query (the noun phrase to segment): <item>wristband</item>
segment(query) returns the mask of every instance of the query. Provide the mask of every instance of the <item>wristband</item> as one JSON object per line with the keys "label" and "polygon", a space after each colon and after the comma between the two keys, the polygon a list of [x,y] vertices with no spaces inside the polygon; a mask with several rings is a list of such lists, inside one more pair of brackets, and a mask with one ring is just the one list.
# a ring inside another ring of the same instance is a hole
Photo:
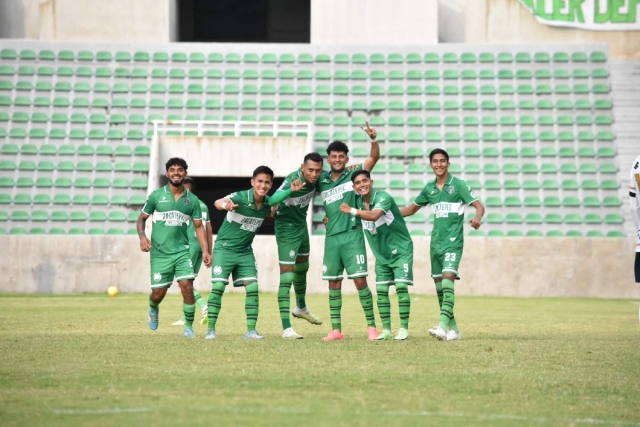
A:
{"label": "wristband", "polygon": [[357,214],[358,210],[354,208],[351,208],[351,215],[356,216],[357,216]]}
{"label": "wristband", "polygon": [[224,210],[227,210],[228,203],[227,202],[223,202],[222,207]]}

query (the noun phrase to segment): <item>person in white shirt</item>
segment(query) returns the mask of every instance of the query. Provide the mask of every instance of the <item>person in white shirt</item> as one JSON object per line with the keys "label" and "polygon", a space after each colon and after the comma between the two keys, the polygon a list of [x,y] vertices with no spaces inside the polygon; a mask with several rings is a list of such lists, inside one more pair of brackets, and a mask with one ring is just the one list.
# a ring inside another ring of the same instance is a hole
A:
{"label": "person in white shirt", "polygon": [[634,266],[635,278],[635,283],[640,283],[640,154],[634,161],[631,168],[629,187],[629,192],[631,215],[635,223],[637,232],[636,243],[636,254]]}

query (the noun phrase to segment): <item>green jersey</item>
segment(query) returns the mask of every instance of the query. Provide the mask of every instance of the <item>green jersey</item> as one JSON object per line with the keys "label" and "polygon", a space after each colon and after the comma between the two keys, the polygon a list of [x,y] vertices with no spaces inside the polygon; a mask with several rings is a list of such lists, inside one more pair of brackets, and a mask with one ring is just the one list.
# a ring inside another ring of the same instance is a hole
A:
{"label": "green jersey", "polygon": [[369,221],[362,219],[362,223],[367,240],[378,262],[386,264],[391,263],[397,259],[413,253],[413,243],[405,222],[395,201],[388,193],[372,189],[370,198],[369,209],[365,209],[364,200],[359,194],[356,198],[356,204],[358,209],[368,211],[381,210],[385,213],[376,221]]}
{"label": "green jersey", "polygon": [[202,220],[202,214],[199,199],[192,193],[185,189],[182,196],[176,201],[167,184],[165,186],[152,192],[148,197],[142,211],[152,218],[151,255],[164,254],[173,254],[189,251],[190,243],[188,229],[192,220]]}
{"label": "green jersey", "polygon": [[269,197],[266,195],[262,205],[259,210],[254,200],[254,190],[250,189],[245,191],[235,192],[225,197],[239,206],[233,211],[227,212],[226,217],[219,231],[214,245],[214,249],[220,249],[231,250],[241,252],[251,251],[251,245],[258,230],[262,224],[266,216],[270,213],[271,207],[269,203]]}
{"label": "green jersey", "polygon": [[419,206],[431,205],[435,218],[431,238],[431,246],[441,248],[462,246],[464,238],[463,226],[464,222],[464,214],[465,206],[477,200],[472,190],[464,181],[449,174],[446,182],[441,191],[438,187],[435,179],[426,185],[416,199],[414,203]]}
{"label": "green jersey", "polygon": [[[282,220],[298,224],[306,222],[307,212],[310,204],[313,199],[316,185],[307,183],[300,168],[287,176],[282,185],[276,192],[273,197],[276,198],[283,192],[289,193],[287,198],[281,203],[277,212],[276,220]],[[298,179],[307,184],[299,191],[295,192],[291,192],[291,182]]]}
{"label": "green jersey", "polygon": [[[189,245],[190,245],[191,252],[202,252],[202,249],[200,245],[195,231],[195,227],[191,221],[188,226]],[[197,200],[199,201],[202,217],[203,228],[206,233],[206,228],[210,226],[210,219],[209,210],[206,204],[202,200]]]}
{"label": "green jersey", "polygon": [[323,171],[318,180],[318,190],[320,191],[328,222],[326,232],[327,237],[347,231],[353,227],[361,225],[360,219],[354,216],[343,214],[340,210],[340,204],[345,203],[354,208],[356,196],[351,179],[352,174],[363,169],[363,165],[360,164],[346,167],[336,181],[332,180],[330,171]]}

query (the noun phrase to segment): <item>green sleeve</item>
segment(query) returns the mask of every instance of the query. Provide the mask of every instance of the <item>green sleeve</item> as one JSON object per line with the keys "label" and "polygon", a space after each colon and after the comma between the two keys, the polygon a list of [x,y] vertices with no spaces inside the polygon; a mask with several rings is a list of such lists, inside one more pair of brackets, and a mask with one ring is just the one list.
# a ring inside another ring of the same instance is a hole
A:
{"label": "green sleeve", "polygon": [[201,203],[202,218],[204,222],[210,222],[210,215],[208,207],[205,203]]}
{"label": "green sleeve", "polygon": [[156,199],[155,196],[155,191],[148,196],[144,206],[143,205],[142,212],[143,212],[148,215],[152,215],[155,210]]}
{"label": "green sleeve", "polygon": [[225,197],[234,203],[239,205],[243,201],[241,192],[233,192]]}
{"label": "green sleeve", "polygon": [[268,201],[269,205],[273,206],[277,205],[281,203],[289,197],[291,193],[291,189],[289,187],[287,190],[283,190],[279,189],[274,195],[270,197]]}
{"label": "green sleeve", "polygon": [[425,186],[415,200],[414,203],[419,206],[425,206],[429,204],[429,202],[427,192],[427,187]]}
{"label": "green sleeve", "polygon": [[385,192],[380,192],[382,193],[378,193],[375,203],[371,210],[379,209],[384,211],[386,213],[391,209],[393,202],[393,198],[389,194]]}
{"label": "green sleeve", "polygon": [[199,200],[196,200],[193,204],[191,215],[192,220],[202,220],[202,212]]}
{"label": "green sleeve", "polygon": [[461,181],[459,187],[459,191],[462,199],[464,203],[468,205],[477,200],[479,199],[474,195],[473,191],[470,187],[465,181]]}

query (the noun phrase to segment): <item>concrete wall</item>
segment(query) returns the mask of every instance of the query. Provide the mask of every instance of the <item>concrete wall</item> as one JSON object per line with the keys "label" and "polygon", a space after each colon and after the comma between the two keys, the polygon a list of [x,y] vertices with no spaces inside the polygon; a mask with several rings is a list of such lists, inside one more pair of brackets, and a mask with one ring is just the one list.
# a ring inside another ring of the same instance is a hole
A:
{"label": "concrete wall", "polygon": [[23,38],[25,35],[24,20],[24,7],[23,0],[2,0],[0,3],[0,38]]}
{"label": "concrete wall", "polygon": [[172,21],[170,15],[172,0],[23,0],[24,8],[24,21],[25,37],[42,40],[87,41],[100,41],[133,43],[140,42],[159,42],[164,43],[172,41]]}
{"label": "concrete wall", "polygon": [[380,45],[420,45],[438,43],[438,23],[437,0],[311,0],[311,44],[334,44],[338,45],[351,44]]}
{"label": "concrete wall", "polygon": [[[460,268],[461,281],[457,285],[457,292],[462,295],[579,297],[640,298],[640,286],[633,284],[634,241],[630,239],[546,238],[468,238]],[[108,286],[116,285],[124,292],[149,292],[149,254],[140,252],[136,236],[6,236],[0,236],[0,245],[4,256],[0,257],[0,270],[4,274],[0,285],[0,292],[42,293],[104,292]],[[253,245],[258,264],[260,288],[265,291],[276,291],[279,282],[276,245],[274,236],[257,236]],[[412,293],[433,294],[433,286],[430,278],[429,239],[425,237],[414,237],[415,250],[414,271],[416,284]],[[326,292],[326,283],[321,281],[323,247],[324,237],[312,235],[309,280],[309,292],[317,293]],[[209,290],[210,270],[203,267],[196,283],[197,289]],[[369,252],[369,259],[370,284],[373,280],[374,257]],[[344,286],[345,291],[352,292],[356,288],[348,281]]]}
{"label": "concrete wall", "polygon": [[[609,43],[609,57],[616,59],[623,59],[640,58],[640,31],[590,31],[568,28],[551,27],[538,22],[532,14],[516,0],[466,0],[465,17],[465,42],[470,43],[501,43],[524,44],[537,43],[541,44],[560,43]],[[445,21],[439,25],[448,25]]]}

